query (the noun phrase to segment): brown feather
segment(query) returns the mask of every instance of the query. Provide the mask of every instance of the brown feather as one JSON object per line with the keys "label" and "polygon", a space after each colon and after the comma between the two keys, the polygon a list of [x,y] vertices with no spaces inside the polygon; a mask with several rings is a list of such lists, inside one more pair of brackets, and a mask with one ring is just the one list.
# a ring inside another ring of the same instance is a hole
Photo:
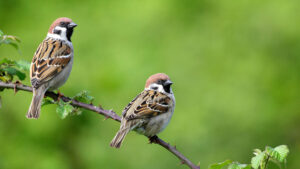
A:
{"label": "brown feather", "polygon": [[50,39],[52,38],[47,38],[40,44],[37,50],[32,61],[31,72],[30,74],[31,76],[32,87],[38,88],[41,84],[47,82],[53,78],[64,69],[71,59],[71,57],[64,57],[70,55],[72,51],[71,47],[64,43],[58,40]]}
{"label": "brown feather", "polygon": [[125,108],[123,116],[127,119],[130,120],[144,118],[148,117],[152,117],[168,112],[170,105],[169,105],[171,100],[167,95],[151,90],[145,90],[136,98]]}

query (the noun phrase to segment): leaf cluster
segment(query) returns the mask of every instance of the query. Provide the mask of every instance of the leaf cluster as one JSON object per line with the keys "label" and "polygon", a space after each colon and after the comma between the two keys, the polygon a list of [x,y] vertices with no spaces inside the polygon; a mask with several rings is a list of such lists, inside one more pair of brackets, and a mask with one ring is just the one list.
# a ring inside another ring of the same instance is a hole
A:
{"label": "leaf cluster", "polygon": [[[7,82],[8,82],[13,80],[15,76],[18,77],[19,80],[24,80],[26,77],[24,71],[28,71],[30,67],[30,65],[28,62],[24,61],[15,61],[8,59],[5,58],[0,61],[0,81]],[[3,44],[7,44],[12,46],[16,49],[19,50],[18,43],[20,43],[20,39],[15,36],[9,35],[4,35],[4,34],[0,29],[0,46]]]}
{"label": "leaf cluster", "polygon": [[[79,115],[81,114],[83,110],[81,108],[75,107],[71,104],[71,100],[70,102],[65,102],[60,99],[59,101],[55,101],[51,98],[48,97],[43,99],[42,106],[48,105],[51,104],[57,104],[56,112],[62,119],[66,118],[69,115]],[[73,97],[70,99],[86,103],[92,103],[92,102],[94,99],[94,97],[90,96],[88,91],[86,91],[84,90],[77,94]]]}
{"label": "leaf cluster", "polygon": [[289,152],[289,150],[287,146],[285,145],[281,145],[274,148],[267,146],[264,151],[257,149],[254,150],[254,155],[255,155],[251,160],[251,164],[254,169],[266,169],[267,167],[268,162],[271,161],[275,163],[281,168],[281,163],[286,163],[286,158]]}
{"label": "leaf cluster", "polygon": [[281,168],[281,164],[284,163],[286,164],[286,159],[289,152],[289,148],[285,145],[281,145],[274,148],[267,146],[263,152],[259,149],[255,149],[254,151],[254,155],[255,155],[251,160],[251,164],[241,164],[237,162],[229,160],[224,161],[219,163],[213,164],[208,168],[211,169],[223,169],[227,168],[228,169],[249,169],[253,168],[254,169],[266,169],[268,165],[268,162],[271,161],[275,163]]}
{"label": "leaf cluster", "polygon": [[13,81],[14,77],[18,77],[19,80],[25,80],[26,76],[27,75],[23,72],[29,71],[30,67],[30,63],[25,61],[15,61],[8,59],[5,58],[0,61],[0,81],[7,82]]}
{"label": "leaf cluster", "polygon": [[228,168],[226,169],[251,169],[251,165],[249,164],[241,164],[237,162],[231,160],[227,160],[219,163],[213,164],[208,168],[211,169],[222,169],[226,167]]}
{"label": "leaf cluster", "polygon": [[15,36],[9,35],[5,35],[0,29],[0,46],[3,44],[7,44],[12,46],[16,49],[19,50],[18,42],[19,43],[21,42],[19,38]]}

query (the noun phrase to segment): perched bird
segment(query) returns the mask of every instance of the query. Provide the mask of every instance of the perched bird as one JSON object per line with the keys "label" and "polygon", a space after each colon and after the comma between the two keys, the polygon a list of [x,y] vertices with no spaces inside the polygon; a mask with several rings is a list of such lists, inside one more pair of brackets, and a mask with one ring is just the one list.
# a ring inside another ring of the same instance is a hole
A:
{"label": "perched bird", "polygon": [[30,76],[31,82],[33,89],[33,96],[31,104],[29,110],[27,114],[27,118],[38,118],[40,113],[40,109],[42,100],[46,91],[49,90],[54,90],[58,88],[65,83],[69,76],[70,72],[72,68],[73,60],[73,46],[71,41],[71,37],[73,33],[73,28],[77,26],[71,19],[63,17],[55,20],[50,27],[47,36],[39,46],[34,55],[32,61],[30,71]]}
{"label": "perched bird", "polygon": [[166,127],[170,120],[174,111],[175,105],[175,98],[171,88],[172,83],[170,79],[167,75],[162,73],[158,73],[151,76],[147,79],[144,91],[137,95],[125,108],[122,113],[121,125],[119,130],[113,139],[110,144],[111,147],[119,148],[121,145],[123,140],[130,130],[134,130],[141,134],[145,135],[150,139],[160,132]]}

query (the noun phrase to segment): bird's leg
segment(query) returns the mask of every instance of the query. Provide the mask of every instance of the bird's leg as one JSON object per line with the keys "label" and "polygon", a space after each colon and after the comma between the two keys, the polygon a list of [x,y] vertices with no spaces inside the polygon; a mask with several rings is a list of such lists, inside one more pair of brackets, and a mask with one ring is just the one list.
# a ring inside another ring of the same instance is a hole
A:
{"label": "bird's leg", "polygon": [[14,85],[14,94],[16,94],[18,90],[17,89],[17,85],[23,84],[18,80],[17,80],[13,83]]}
{"label": "bird's leg", "polygon": [[158,137],[155,135],[151,137],[149,137],[149,142],[150,144],[154,143],[158,143]]}
{"label": "bird's leg", "polygon": [[59,90],[57,90],[58,98],[57,99],[58,103],[60,100],[64,95],[62,93],[61,94]]}

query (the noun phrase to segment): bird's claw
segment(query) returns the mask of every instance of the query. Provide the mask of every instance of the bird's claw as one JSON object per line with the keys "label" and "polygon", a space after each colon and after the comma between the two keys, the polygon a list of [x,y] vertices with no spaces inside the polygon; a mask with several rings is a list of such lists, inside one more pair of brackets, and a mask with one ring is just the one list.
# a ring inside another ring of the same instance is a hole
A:
{"label": "bird's claw", "polygon": [[57,92],[58,96],[57,100],[59,103],[60,99],[64,96],[62,93],[60,93],[59,89]]}
{"label": "bird's claw", "polygon": [[17,80],[13,83],[14,85],[14,94],[16,94],[18,92],[17,85],[21,85],[22,83],[18,80]]}
{"label": "bird's claw", "polygon": [[156,143],[158,143],[158,138],[155,134],[155,136],[149,137],[149,144]]}

